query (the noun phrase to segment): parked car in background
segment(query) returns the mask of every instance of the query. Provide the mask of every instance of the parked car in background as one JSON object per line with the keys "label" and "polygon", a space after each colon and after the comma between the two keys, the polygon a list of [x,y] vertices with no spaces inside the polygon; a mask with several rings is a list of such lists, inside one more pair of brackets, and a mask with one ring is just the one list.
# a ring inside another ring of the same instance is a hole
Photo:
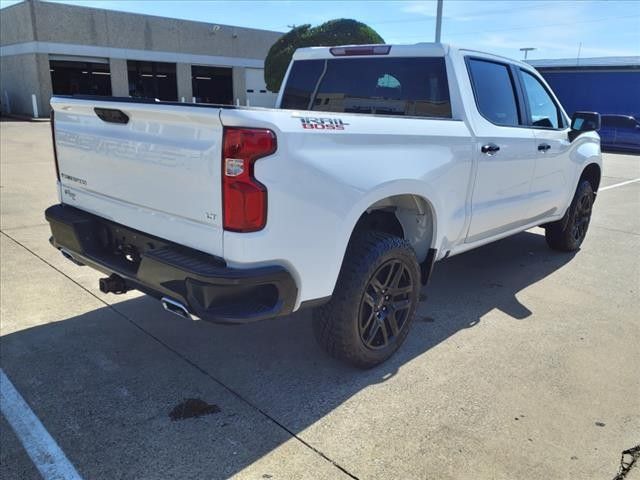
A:
{"label": "parked car in background", "polygon": [[601,139],[601,145],[603,149],[609,149],[630,151],[640,153],[640,121],[629,115],[617,115],[609,114],[607,115],[601,115],[601,128],[599,132]]}

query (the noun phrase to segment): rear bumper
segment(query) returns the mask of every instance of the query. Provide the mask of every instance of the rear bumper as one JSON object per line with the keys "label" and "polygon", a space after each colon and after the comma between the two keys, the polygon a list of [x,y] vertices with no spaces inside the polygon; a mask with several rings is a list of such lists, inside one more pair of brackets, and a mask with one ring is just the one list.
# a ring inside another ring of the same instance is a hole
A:
{"label": "rear bumper", "polygon": [[269,266],[246,269],[228,268],[223,259],[155,237],[67,205],[55,205],[46,209],[45,218],[50,224],[52,235],[51,244],[77,263],[87,265],[108,275],[115,274],[124,279],[128,289],[136,289],[156,298],[167,297],[184,305],[191,314],[208,321],[231,324],[246,323],[291,313],[297,297],[297,287],[290,273],[281,266]]}

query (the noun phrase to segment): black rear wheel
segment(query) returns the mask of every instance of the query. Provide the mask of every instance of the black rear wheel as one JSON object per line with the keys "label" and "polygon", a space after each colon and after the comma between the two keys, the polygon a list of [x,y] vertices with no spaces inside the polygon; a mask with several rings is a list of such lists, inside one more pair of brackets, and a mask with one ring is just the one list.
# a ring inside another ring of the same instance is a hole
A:
{"label": "black rear wheel", "polygon": [[385,348],[396,339],[406,323],[411,305],[411,294],[414,288],[412,276],[406,264],[397,259],[391,259],[381,265],[371,278],[362,297],[359,314],[359,330],[360,338],[366,347],[373,350]]}
{"label": "black rear wheel", "polygon": [[420,288],[420,272],[414,251],[406,240],[384,233],[371,231],[360,233],[350,242],[332,298],[328,303],[315,309],[313,316],[314,332],[318,343],[332,356],[361,368],[370,368],[383,362],[396,351],[406,338],[417,306]]}

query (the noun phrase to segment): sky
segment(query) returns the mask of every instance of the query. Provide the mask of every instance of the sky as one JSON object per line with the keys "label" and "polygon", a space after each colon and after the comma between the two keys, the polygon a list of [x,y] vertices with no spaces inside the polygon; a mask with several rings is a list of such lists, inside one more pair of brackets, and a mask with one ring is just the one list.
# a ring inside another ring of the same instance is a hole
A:
{"label": "sky", "polygon": [[[615,56],[640,56],[640,1],[634,0],[493,0],[444,0],[443,7],[442,41],[460,46],[482,50],[515,58],[522,58],[521,47],[531,47],[536,49],[528,54],[528,59]],[[265,29],[285,32],[293,25],[309,24],[316,25],[335,18],[350,18],[366,23],[377,31],[387,43],[408,44],[434,41],[436,6],[435,0],[417,1],[240,1],[100,0],[66,1],[61,3],[140,13],[222,24]],[[19,3],[15,0],[0,0],[0,8]]]}

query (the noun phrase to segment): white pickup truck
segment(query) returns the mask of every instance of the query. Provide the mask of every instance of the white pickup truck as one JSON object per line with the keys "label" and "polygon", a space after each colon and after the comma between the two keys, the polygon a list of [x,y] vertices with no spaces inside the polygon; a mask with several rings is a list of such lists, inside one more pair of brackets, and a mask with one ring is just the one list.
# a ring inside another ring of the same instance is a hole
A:
{"label": "white pickup truck", "polygon": [[306,48],[296,51],[287,73],[275,109],[162,102],[127,98],[52,97],[52,123],[60,202],[45,211],[52,230],[51,243],[70,259],[108,274],[99,282],[102,292],[122,293],[135,288],[161,300],[166,309],[181,316],[225,323],[242,323],[286,314],[313,306],[314,329],[319,343],[333,356],[365,369],[381,363],[401,345],[410,328],[422,285],[428,281],[434,262],[536,226],[544,226],[549,247],[565,251],[577,250],[585,236],[601,175],[599,114],[579,111],[570,121],[549,87],[530,65],[490,54],[438,44]]}

